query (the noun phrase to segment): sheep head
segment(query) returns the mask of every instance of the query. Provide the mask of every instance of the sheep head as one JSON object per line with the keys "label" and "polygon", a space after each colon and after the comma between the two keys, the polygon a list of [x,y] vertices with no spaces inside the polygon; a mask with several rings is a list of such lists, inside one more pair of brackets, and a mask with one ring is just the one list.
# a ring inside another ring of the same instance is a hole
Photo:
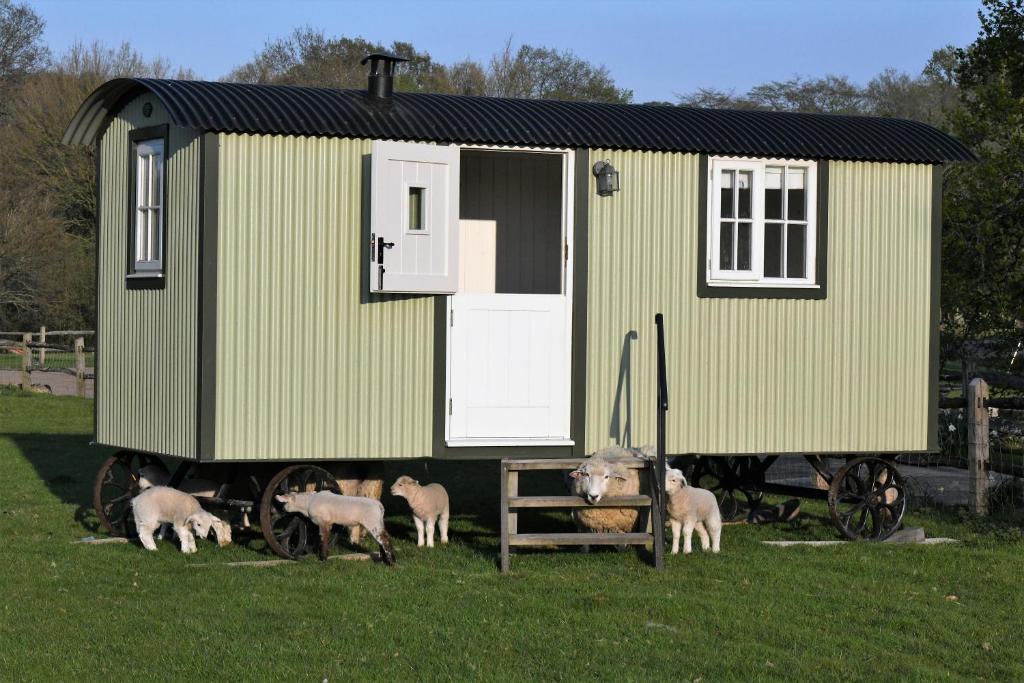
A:
{"label": "sheep head", "polygon": [[607,494],[609,485],[614,478],[625,482],[628,478],[627,469],[620,464],[614,464],[601,460],[592,460],[582,464],[568,476],[575,481],[575,487],[588,504],[596,504]]}
{"label": "sheep head", "polygon": [[407,492],[412,487],[418,487],[419,485],[417,481],[406,475],[401,475],[390,488],[391,495],[407,498]]}
{"label": "sheep head", "polygon": [[665,488],[667,493],[673,493],[689,485],[681,470],[669,467],[666,467]]}
{"label": "sheep head", "polygon": [[282,504],[283,508],[286,512],[297,512],[301,511],[296,507],[296,494],[291,492],[287,493],[274,495],[274,500]]}
{"label": "sheep head", "polygon": [[231,532],[230,525],[208,512],[202,510],[193,514],[186,520],[186,524],[197,537],[206,539],[211,528],[213,529],[219,546],[223,547],[231,543]]}

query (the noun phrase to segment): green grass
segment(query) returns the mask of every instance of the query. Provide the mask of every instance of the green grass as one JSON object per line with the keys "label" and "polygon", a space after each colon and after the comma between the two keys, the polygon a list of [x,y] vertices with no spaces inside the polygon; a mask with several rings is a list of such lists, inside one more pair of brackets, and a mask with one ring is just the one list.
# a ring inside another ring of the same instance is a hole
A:
{"label": "green grass", "polygon": [[[89,446],[92,402],[77,398],[30,395],[0,391],[0,680],[393,680],[538,679],[667,680],[921,680],[975,678],[1014,680],[1024,679],[1024,651],[1020,646],[1024,541],[1018,528],[984,526],[950,517],[911,517],[931,534],[962,538],[958,545],[923,547],[856,543],[835,547],[769,548],[762,539],[834,538],[821,506],[806,504],[801,525],[725,528],[722,554],[667,557],[667,570],[656,573],[634,552],[540,552],[514,557],[512,575],[496,572],[498,479],[496,463],[404,463],[390,468],[446,483],[453,501],[452,545],[418,550],[404,503],[385,498],[399,563],[392,569],[375,563],[306,561],[270,568],[228,567],[222,562],[268,558],[258,539],[222,549],[200,540],[198,554],[184,557],[169,541],[150,554],[133,545],[78,546],[71,542],[96,531],[88,501],[91,481],[107,450]],[[565,518],[545,516],[520,525],[560,526]]]}

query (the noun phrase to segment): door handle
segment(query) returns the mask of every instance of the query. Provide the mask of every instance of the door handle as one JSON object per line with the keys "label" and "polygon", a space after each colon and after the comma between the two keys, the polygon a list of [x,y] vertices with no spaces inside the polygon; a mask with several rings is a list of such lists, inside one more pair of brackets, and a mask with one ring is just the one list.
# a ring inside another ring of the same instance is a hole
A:
{"label": "door handle", "polygon": [[377,261],[379,264],[383,264],[384,258],[384,249],[390,249],[394,247],[394,242],[387,242],[381,237],[377,237]]}

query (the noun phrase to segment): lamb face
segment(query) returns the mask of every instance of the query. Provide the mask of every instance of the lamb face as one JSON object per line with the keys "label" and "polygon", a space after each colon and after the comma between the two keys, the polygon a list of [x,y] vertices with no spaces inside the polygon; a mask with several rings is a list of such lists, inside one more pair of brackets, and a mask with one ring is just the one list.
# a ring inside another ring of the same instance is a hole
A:
{"label": "lamb face", "polygon": [[399,497],[408,498],[407,492],[410,487],[418,486],[418,483],[410,477],[406,475],[402,475],[395,481],[390,490],[391,494]]}
{"label": "lamb face", "polygon": [[286,493],[275,495],[275,500],[281,503],[285,511],[291,513],[302,512],[296,504],[296,493]]}
{"label": "lamb face", "polygon": [[681,470],[670,468],[666,468],[666,477],[665,482],[666,492],[670,494],[680,490],[688,485],[686,480]]}
{"label": "lamb face", "polygon": [[571,478],[577,481],[576,489],[581,492],[586,502],[593,505],[599,502],[607,493],[609,485],[613,479],[626,480],[627,476],[624,469],[620,466],[601,461],[591,461],[583,464],[570,474]]}
{"label": "lamb face", "polygon": [[186,521],[187,524],[195,535],[200,538],[207,538],[211,528],[213,529],[219,546],[223,547],[231,543],[231,532],[230,525],[212,514],[205,511],[200,511],[190,516]]}

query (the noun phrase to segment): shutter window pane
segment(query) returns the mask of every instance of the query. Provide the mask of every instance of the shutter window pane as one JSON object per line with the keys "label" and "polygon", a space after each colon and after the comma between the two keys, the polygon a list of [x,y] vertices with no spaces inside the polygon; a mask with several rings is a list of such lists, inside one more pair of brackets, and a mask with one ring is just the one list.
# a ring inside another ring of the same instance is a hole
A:
{"label": "shutter window pane", "polygon": [[779,167],[767,167],[765,173],[765,219],[781,220],[783,217],[783,199],[782,195],[783,169]]}
{"label": "shutter window pane", "polygon": [[733,184],[733,171],[723,171],[721,175],[721,183],[720,200],[721,206],[720,213],[721,217],[726,218],[734,217],[733,208],[734,201]]}
{"label": "shutter window pane", "polygon": [[806,220],[806,196],[805,185],[806,169],[800,168],[791,168],[787,170],[786,179],[787,203],[787,218],[790,220],[797,220],[801,221]]}
{"label": "shutter window pane", "polygon": [[764,256],[764,277],[782,277],[783,268],[782,261],[782,256],[783,226],[779,223],[767,223],[765,227]]}
{"label": "shutter window pane", "polygon": [[786,251],[786,264],[787,277],[794,278],[806,278],[806,227],[802,225],[794,225],[790,224],[787,228]]}
{"label": "shutter window pane", "polygon": [[734,223],[730,222],[722,222],[720,226],[719,263],[719,268],[723,270],[733,270],[733,239]]}
{"label": "shutter window pane", "polygon": [[752,252],[751,237],[751,223],[738,223],[737,250],[737,270],[746,271],[751,270],[751,256]]}
{"label": "shutter window pane", "polygon": [[742,171],[737,173],[736,177],[737,195],[737,211],[736,216],[739,218],[751,219],[751,202],[752,172],[748,171]]}

